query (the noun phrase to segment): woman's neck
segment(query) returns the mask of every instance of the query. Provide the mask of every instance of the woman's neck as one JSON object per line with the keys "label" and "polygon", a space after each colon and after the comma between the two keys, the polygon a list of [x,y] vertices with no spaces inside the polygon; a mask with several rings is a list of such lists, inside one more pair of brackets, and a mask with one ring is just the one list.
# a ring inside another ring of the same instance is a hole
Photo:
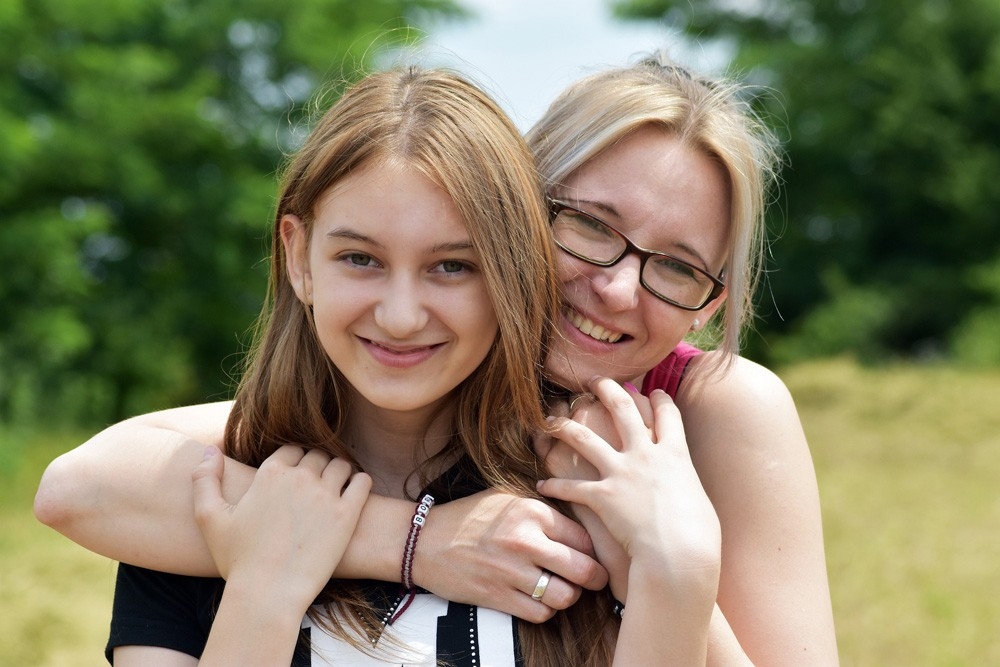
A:
{"label": "woman's neck", "polygon": [[[419,476],[413,475],[414,471],[445,448],[454,435],[453,430],[454,404],[428,406],[418,411],[400,412],[380,409],[356,395],[352,405],[352,416],[347,421],[344,436],[356,459],[373,480],[373,493],[398,498],[412,498],[419,493]],[[454,461],[450,459],[427,471],[433,478]]]}

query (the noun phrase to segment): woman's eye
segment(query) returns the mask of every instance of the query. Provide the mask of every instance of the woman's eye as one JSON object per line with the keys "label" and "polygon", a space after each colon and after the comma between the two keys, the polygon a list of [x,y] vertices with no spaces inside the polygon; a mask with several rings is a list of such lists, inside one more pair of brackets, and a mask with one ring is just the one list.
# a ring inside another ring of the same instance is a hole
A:
{"label": "woman's eye", "polygon": [[689,266],[681,262],[668,258],[663,258],[657,261],[657,265],[661,273],[670,274],[687,278],[691,278],[696,276],[696,272]]}
{"label": "woman's eye", "polygon": [[610,233],[604,224],[593,217],[579,213],[575,213],[570,215],[575,223],[582,228],[586,228],[589,232],[605,236],[610,236]]}

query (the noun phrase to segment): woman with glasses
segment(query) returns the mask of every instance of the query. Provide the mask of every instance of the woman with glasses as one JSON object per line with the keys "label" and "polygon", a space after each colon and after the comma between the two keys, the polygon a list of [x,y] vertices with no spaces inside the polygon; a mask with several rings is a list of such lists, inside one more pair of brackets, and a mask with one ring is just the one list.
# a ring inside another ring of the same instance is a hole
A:
{"label": "woman with glasses", "polygon": [[[666,390],[679,408],[693,465],[719,517],[723,554],[708,657],[714,664],[837,664],[815,473],[799,420],[787,390],[775,375],[737,355],[739,335],[749,314],[763,246],[762,217],[776,161],[769,139],[733,86],[695,76],[657,56],[632,66],[588,76],[564,92],[527,136],[544,179],[563,295],[562,318],[545,367],[555,396],[567,396],[574,419],[600,430],[601,413],[594,401],[576,400],[596,375],[622,381],[652,423],[652,408],[639,397]],[[582,588],[604,587],[606,572],[627,616],[629,553],[618,546],[616,520],[579,505],[588,491],[600,494],[607,468],[580,465],[571,445],[539,442],[556,476],[581,478],[578,486],[555,480],[541,484],[542,493],[574,502],[586,531],[540,502],[489,491],[437,508],[422,532],[413,571],[415,583],[448,599],[489,606],[531,621],[542,621],[576,601]],[[229,403],[154,413],[113,426],[50,465],[35,503],[40,518],[79,543],[109,557],[167,571],[213,575],[216,569],[191,514],[190,470],[201,457],[204,443],[220,443]],[[398,554],[403,550],[413,506],[372,495],[337,571],[338,576],[400,581]],[[223,490],[234,503],[250,484],[254,471],[227,462]],[[703,353],[682,341],[690,332],[707,328],[719,342],[715,350]],[[577,448],[571,424],[562,435]]]}

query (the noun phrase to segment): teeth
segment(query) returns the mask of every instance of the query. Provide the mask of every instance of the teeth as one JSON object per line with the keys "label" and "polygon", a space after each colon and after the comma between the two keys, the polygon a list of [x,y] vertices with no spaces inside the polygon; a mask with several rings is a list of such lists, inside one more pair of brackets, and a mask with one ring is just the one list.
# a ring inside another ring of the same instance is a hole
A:
{"label": "teeth", "polygon": [[591,320],[583,316],[574,310],[566,309],[566,315],[573,325],[582,332],[597,340],[614,343],[621,339],[623,335],[621,332],[616,332],[608,330],[601,326],[596,324]]}

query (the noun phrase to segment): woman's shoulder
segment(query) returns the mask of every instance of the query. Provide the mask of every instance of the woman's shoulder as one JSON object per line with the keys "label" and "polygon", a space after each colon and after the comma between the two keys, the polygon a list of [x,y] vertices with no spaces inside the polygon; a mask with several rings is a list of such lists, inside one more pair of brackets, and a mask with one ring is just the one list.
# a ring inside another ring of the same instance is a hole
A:
{"label": "woman's shoulder", "polygon": [[[722,400],[740,405],[761,402],[765,404],[790,397],[787,387],[777,373],[759,363],[738,355],[730,356],[720,351],[710,351],[696,356],[691,359],[679,400]],[[715,405],[716,410],[723,406]]]}
{"label": "woman's shoulder", "polygon": [[786,385],[776,373],[762,365],[743,357],[721,358],[722,352],[707,352],[692,360],[676,400],[683,418],[690,445],[715,449],[724,448],[729,456],[738,449],[755,450],[759,454],[762,449],[785,449],[800,450],[805,444],[800,420],[792,397]]}
{"label": "woman's shoulder", "polygon": [[701,349],[681,341],[671,353],[658,364],[647,372],[643,379],[642,394],[649,395],[654,389],[660,389],[669,394],[672,398],[676,398],[682,381],[691,362],[703,354]]}

